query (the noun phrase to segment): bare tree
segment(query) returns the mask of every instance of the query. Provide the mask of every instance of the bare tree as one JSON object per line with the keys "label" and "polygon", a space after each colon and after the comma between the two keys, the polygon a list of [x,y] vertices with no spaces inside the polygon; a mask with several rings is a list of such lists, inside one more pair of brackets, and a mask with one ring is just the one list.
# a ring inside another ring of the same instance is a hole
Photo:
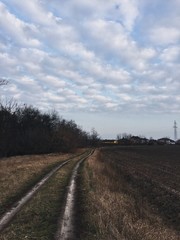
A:
{"label": "bare tree", "polygon": [[60,152],[64,151],[67,152],[74,151],[77,147],[98,146],[99,138],[98,134],[95,129],[92,129],[91,134],[85,132],[72,120],[68,121],[60,117],[56,112],[48,113],[44,113],[37,109],[32,106],[28,106],[26,105],[20,106],[12,100],[6,103],[0,103],[0,157],[6,156],[28,154],[48,153],[53,152]]}
{"label": "bare tree", "polygon": [[90,139],[90,145],[94,147],[98,146],[99,142],[100,142],[100,138],[99,135],[95,129],[96,128],[92,128],[91,130]]}

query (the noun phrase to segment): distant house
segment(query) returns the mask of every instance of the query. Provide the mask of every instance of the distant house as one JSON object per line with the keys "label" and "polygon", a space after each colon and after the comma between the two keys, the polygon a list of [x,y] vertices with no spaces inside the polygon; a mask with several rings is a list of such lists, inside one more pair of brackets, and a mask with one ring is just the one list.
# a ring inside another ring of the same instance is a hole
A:
{"label": "distant house", "polygon": [[135,136],[127,136],[129,137],[124,137],[118,140],[118,144],[123,145],[143,145],[148,144],[149,140],[143,137]]}
{"label": "distant house", "polygon": [[131,143],[134,144],[139,144],[137,145],[141,144],[139,145],[148,144],[148,139],[142,137],[136,136],[132,136],[130,139]]}
{"label": "distant house", "polygon": [[148,141],[148,145],[157,145],[158,144],[157,140],[153,139],[151,139]]}
{"label": "distant house", "polygon": [[165,137],[166,138],[161,138],[157,140],[157,143],[161,145],[166,145],[175,144],[175,141],[169,138]]}

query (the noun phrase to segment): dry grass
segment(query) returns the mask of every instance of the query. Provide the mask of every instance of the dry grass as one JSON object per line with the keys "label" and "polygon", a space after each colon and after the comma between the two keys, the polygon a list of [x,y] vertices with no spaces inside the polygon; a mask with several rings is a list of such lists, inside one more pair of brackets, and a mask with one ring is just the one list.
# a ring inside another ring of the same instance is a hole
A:
{"label": "dry grass", "polygon": [[64,203],[64,198],[69,180],[71,175],[72,170],[74,166],[79,158],[76,158],[57,172],[54,176],[49,179],[48,181],[33,198],[17,215],[10,225],[3,231],[0,237],[0,240],[21,240],[26,239],[49,240],[54,239],[55,234],[57,230],[58,219],[61,213],[62,207]]}
{"label": "dry grass", "polygon": [[[45,155],[32,155],[12,157],[8,158],[4,158],[0,160],[0,215],[30,187],[40,178],[56,164],[63,161],[70,157],[74,154],[47,154]],[[79,150],[80,153],[85,150]]]}
{"label": "dry grass", "polygon": [[[86,188],[86,204],[84,207],[85,228],[81,235],[81,239],[92,240],[96,239],[101,240],[109,240],[116,239],[127,240],[131,239],[136,240],[178,240],[179,238],[177,227],[177,222],[166,221],[168,217],[173,219],[173,213],[168,212],[169,215],[165,216],[161,214],[155,201],[153,202],[151,198],[156,197],[163,201],[167,200],[162,191],[158,196],[158,191],[153,193],[157,195],[152,195],[149,191],[154,185],[149,185],[147,178],[142,178],[142,174],[138,179],[139,170],[143,163],[134,164],[134,169],[130,168],[128,173],[128,164],[131,165],[130,159],[136,163],[137,159],[144,158],[144,161],[149,164],[144,157],[146,155],[149,161],[148,152],[144,151],[142,155],[141,152],[122,151],[112,149],[108,151],[96,151],[94,155],[85,163],[83,183]],[[168,202],[169,206],[174,203],[172,202]],[[167,202],[161,202],[162,206]],[[122,164],[121,158],[125,160]],[[155,175],[151,174],[148,176],[152,177]],[[160,189],[157,184],[156,189]],[[162,179],[165,177],[162,173]],[[179,209],[177,205],[177,210]]]}

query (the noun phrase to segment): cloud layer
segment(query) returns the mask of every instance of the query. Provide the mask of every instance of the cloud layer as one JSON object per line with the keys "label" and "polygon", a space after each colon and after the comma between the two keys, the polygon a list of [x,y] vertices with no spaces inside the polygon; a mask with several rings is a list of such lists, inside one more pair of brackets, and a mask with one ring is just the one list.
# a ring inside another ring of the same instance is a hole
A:
{"label": "cloud layer", "polygon": [[89,0],[85,1],[75,0],[52,1],[40,0],[23,1],[15,0],[2,0],[0,6],[0,79],[8,79],[10,83],[6,86],[1,87],[1,98],[13,98],[19,102],[32,104],[44,110],[54,108],[60,111],[72,111],[95,112],[171,113],[180,113],[180,83],[179,79],[180,73],[180,19],[179,14],[180,6],[179,1],[173,0],[169,3],[161,0],[146,1],[138,0],[114,0],[110,1],[98,0]]}

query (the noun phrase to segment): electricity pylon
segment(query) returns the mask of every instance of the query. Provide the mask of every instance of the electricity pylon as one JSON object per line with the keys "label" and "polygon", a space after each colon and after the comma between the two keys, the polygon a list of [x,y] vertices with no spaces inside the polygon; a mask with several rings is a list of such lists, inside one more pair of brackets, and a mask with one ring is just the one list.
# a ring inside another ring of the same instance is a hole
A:
{"label": "electricity pylon", "polygon": [[175,120],[174,123],[174,127],[173,125],[174,131],[174,141],[178,140],[177,139],[177,124]]}

